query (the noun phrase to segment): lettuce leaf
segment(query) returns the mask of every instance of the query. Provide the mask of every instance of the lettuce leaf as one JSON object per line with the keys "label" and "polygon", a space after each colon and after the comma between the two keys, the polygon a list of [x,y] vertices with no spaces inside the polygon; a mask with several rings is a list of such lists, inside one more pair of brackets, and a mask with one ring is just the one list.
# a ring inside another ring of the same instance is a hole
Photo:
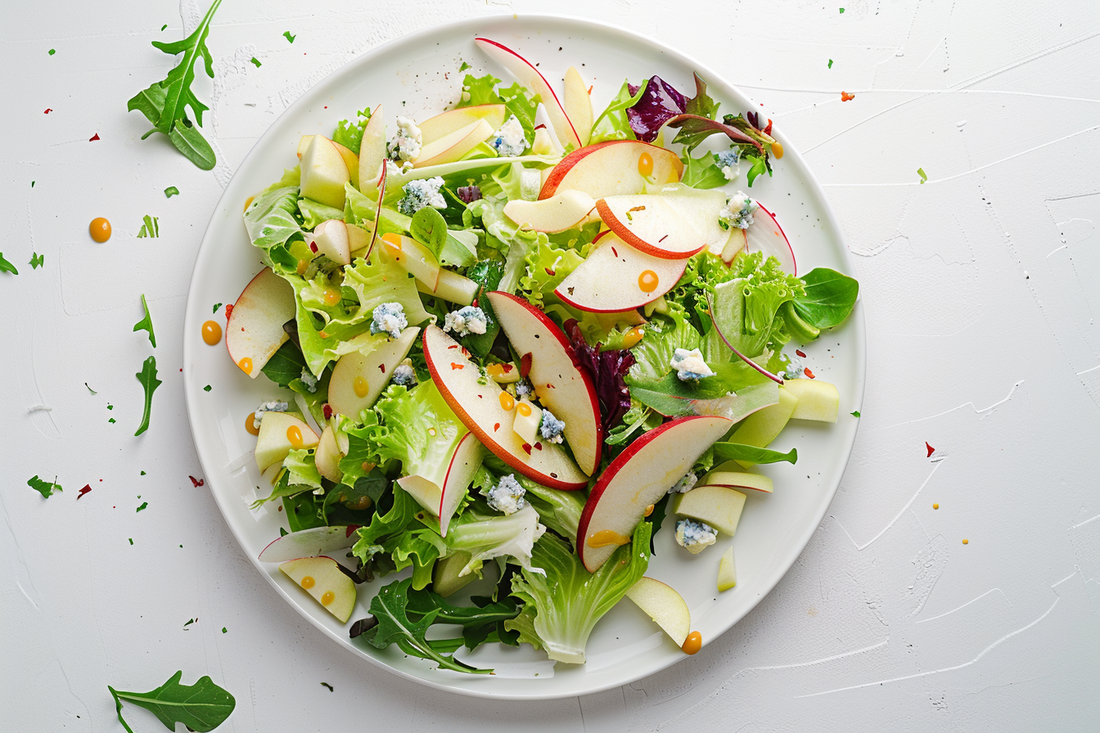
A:
{"label": "lettuce leaf", "polygon": [[437,387],[432,381],[426,381],[409,390],[405,386],[391,385],[385,390],[373,409],[379,419],[379,424],[368,428],[367,434],[380,464],[392,459],[402,462],[402,475],[419,475],[439,486],[443,485],[452,454],[461,439],[468,431],[444,400]]}
{"label": "lettuce leaf", "polygon": [[343,220],[345,212],[343,210],[325,205],[307,198],[300,198],[297,202],[298,208],[303,219],[302,228],[310,230],[315,229],[317,225],[326,220],[335,219]]}
{"label": "lettuce leaf", "polygon": [[335,142],[345,146],[357,155],[360,153],[361,145],[364,129],[371,116],[371,111],[369,107],[357,112],[357,119],[353,121],[346,119],[338,122],[331,139]]}
{"label": "lettuce leaf", "polygon": [[724,417],[736,421],[758,410],[779,402],[778,385],[738,359],[732,362],[709,364],[716,374],[697,383],[681,381],[675,373],[669,373],[659,378],[627,376],[631,397],[659,413],[667,417],[677,417],[691,415],[703,415]]}
{"label": "lettuce leaf", "polygon": [[285,170],[282,178],[257,195],[244,213],[245,227],[252,244],[267,253],[272,249],[286,244],[293,239],[302,237],[303,231],[297,218],[298,206],[300,173],[297,167]]}
{"label": "lettuce leaf", "polygon": [[617,94],[611,101],[607,107],[594,122],[589,145],[610,140],[630,140],[637,139],[630,123],[627,110],[641,99],[648,85],[648,80],[643,80],[640,86],[633,92],[629,83],[625,81]]}
{"label": "lettuce leaf", "polygon": [[321,477],[315,463],[315,455],[313,451],[305,449],[296,449],[290,451],[283,464],[288,473],[288,483],[292,486],[304,487],[315,490],[322,488]]}
{"label": "lettuce leaf", "polygon": [[769,343],[785,343],[789,338],[785,326],[785,320],[779,312],[780,306],[787,302],[805,296],[805,288],[802,281],[782,270],[777,259],[771,256],[765,259],[762,251],[740,254],[730,265],[731,279],[715,286],[713,290],[713,317],[721,332],[733,347],[750,357],[760,356]]}

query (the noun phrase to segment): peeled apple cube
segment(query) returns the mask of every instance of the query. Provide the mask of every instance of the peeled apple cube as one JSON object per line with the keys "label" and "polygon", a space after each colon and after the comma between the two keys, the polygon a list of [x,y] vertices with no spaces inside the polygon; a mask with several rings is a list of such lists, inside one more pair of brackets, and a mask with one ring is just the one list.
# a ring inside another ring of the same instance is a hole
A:
{"label": "peeled apple cube", "polygon": [[717,588],[720,593],[736,586],[736,569],[734,561],[733,547],[732,545],[727,548],[720,561],[717,582]]}
{"label": "peeled apple cube", "polygon": [[724,535],[733,536],[736,531],[746,499],[746,495],[731,488],[716,486],[697,486],[690,491],[680,494],[673,494],[670,503],[670,508],[674,514],[691,518],[705,523]]}
{"label": "peeled apple cube", "polygon": [[538,431],[542,416],[542,409],[527,400],[518,402],[515,408],[515,419],[513,425],[514,430],[527,444],[534,445],[539,440]]}
{"label": "peeled apple cube", "polygon": [[839,393],[834,384],[813,379],[791,379],[784,382],[783,388],[796,397],[798,401],[789,418],[836,423],[839,406]]}

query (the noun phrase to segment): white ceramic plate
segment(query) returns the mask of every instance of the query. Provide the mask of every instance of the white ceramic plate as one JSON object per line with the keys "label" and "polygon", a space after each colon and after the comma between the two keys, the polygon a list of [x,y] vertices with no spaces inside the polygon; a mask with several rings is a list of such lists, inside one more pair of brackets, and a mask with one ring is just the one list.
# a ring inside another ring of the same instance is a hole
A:
{"label": "white ceramic plate", "polygon": [[[337,120],[354,115],[355,110],[384,102],[388,111],[422,119],[456,101],[461,90],[461,62],[471,63],[470,73],[510,78],[475,48],[476,35],[501,41],[532,61],[558,90],[566,68],[574,64],[588,81],[594,80],[593,103],[597,115],[627,77],[636,82],[657,73],[682,91],[692,90],[692,71],[699,71],[725,112],[760,109],[714,71],[650,39],[623,30],[586,21],[557,17],[508,15],[453,24],[401,38],[360,57],[312,88],[288,109],[259,140],[229,184],[212,217],[196,261],[186,310],[184,368],[188,410],[198,454],[214,497],[244,552],[282,597],[331,640],[372,663],[422,683],[464,694],[516,699],[540,699],[580,695],[624,685],[686,658],[645,615],[625,599],[597,625],[588,645],[586,665],[552,665],[530,647],[477,650],[476,663],[496,666],[496,676],[479,676],[437,671],[424,661],[405,657],[395,646],[383,652],[348,637],[347,629],[272,566],[257,562],[258,554],[286,521],[276,507],[254,512],[248,506],[259,494],[260,477],[252,459],[254,440],[244,429],[244,420],[259,402],[279,393],[263,376],[251,381],[232,364],[223,346],[205,346],[199,332],[214,303],[231,303],[261,266],[258,252],[250,246],[240,217],[246,199],[279,178],[284,167],[293,167],[300,134],[330,133]],[[660,532],[648,574],[667,581],[684,596],[705,643],[717,638],[756,606],[789,569],[820,522],[838,486],[853,445],[858,420],[848,416],[862,401],[865,362],[863,316],[859,306],[845,325],[809,347],[807,363],[819,378],[835,383],[843,397],[837,425],[791,424],[779,438],[778,449],[799,448],[798,466],[783,463],[761,469],[775,479],[775,494],[750,497],[736,537],[693,557],[674,545],[670,528]],[[855,269],[821,190],[797,152],[787,143],[779,120],[775,134],[787,152],[775,165],[775,177],[758,179],[751,191],[775,214],[795,247],[800,273],[822,265],[852,274]],[[730,540],[735,546],[738,586],[720,595],[716,590],[717,561]],[[373,590],[390,579],[361,586],[353,619],[365,616]]]}

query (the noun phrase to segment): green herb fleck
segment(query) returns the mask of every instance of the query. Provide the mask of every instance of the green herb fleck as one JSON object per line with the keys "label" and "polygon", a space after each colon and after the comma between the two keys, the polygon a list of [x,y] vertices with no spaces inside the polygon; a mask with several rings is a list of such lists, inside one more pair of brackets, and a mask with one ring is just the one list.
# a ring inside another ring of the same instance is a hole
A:
{"label": "green herb fleck", "polygon": [[163,32],[168,26],[168,24],[164,24],[160,30]]}
{"label": "green herb fleck", "polygon": [[253,57],[249,60],[259,69],[262,65],[260,61],[257,58]]}
{"label": "green herb fleck", "polygon": [[853,416],[858,418],[862,416],[859,410],[849,413]]}
{"label": "green herb fleck", "polygon": [[918,167],[917,172],[921,179],[919,184],[924,184],[927,180],[927,176],[923,169]]}
{"label": "green herb fleck", "polygon": [[56,50],[52,48],[48,50],[48,55],[52,56],[55,55],[56,51]]}
{"label": "green herb fleck", "polygon": [[833,65],[833,61],[834,60],[830,59],[828,61],[828,68],[831,69]]}
{"label": "green herb fleck", "polygon": [[[202,113],[209,108],[199,101],[190,87],[195,79],[195,64],[202,58],[207,76],[214,77],[212,56],[206,44],[212,18],[222,0],[213,0],[212,4],[194,32],[186,38],[175,42],[152,41],[154,48],[170,55],[183,55],[178,65],[169,72],[164,80],[156,82],[130,99],[127,104],[128,111],[140,111],[154,127],[143,136],[143,139],[156,132],[167,135],[176,149],[202,170],[212,170],[216,162],[214,151],[199,131]],[[195,118],[194,124],[187,116],[186,107],[191,108]]]}
{"label": "green herb fleck", "polygon": [[140,475],[143,476],[147,475],[146,472],[147,471],[142,470],[141,472],[140,470]]}
{"label": "green herb fleck", "polygon": [[222,628],[222,633],[225,634],[227,633],[227,628],[225,627]]}
{"label": "green herb fleck", "polygon": [[33,188],[35,185],[36,181],[32,180],[31,184],[31,188]]}
{"label": "green herb fleck", "polygon": [[840,9],[839,7],[839,13],[842,14],[845,12],[845,8],[841,7]]}
{"label": "green herb fleck", "polygon": [[40,255],[35,252],[32,252],[32,257],[29,263],[32,267],[32,269],[37,269],[44,264],[44,255]]}
{"label": "green herb fleck", "polygon": [[143,218],[143,224],[136,238],[159,238],[159,218],[146,215]]}
{"label": "green herb fleck", "polygon": [[141,294],[141,300],[144,311],[144,316],[139,322],[135,324],[132,330],[136,332],[140,330],[147,330],[151,344],[155,349],[156,345],[156,340],[152,322],[145,295]]}
{"label": "green herb fleck", "polygon": [[110,417],[108,423],[112,424],[116,423],[116,419],[112,417],[111,419]]}
{"label": "green herb fleck", "polygon": [[137,380],[143,385],[145,396],[143,417],[141,423],[134,436],[142,434],[148,429],[151,411],[153,393],[162,383],[157,377],[156,360],[154,356],[150,356],[145,361],[141,372],[136,373]]}
{"label": "green herb fleck", "polygon": [[85,385],[87,389],[90,393],[92,395],[97,395],[98,393],[89,386],[87,382],[85,382]]}
{"label": "green herb fleck", "polygon": [[140,512],[147,508],[148,504],[147,500],[146,502],[141,503],[141,505],[137,507],[136,512]]}
{"label": "green herb fleck", "polygon": [[213,307],[212,314],[216,314],[223,304],[221,303],[215,303]]}
{"label": "green herb fleck", "polygon": [[16,267],[10,262],[4,258],[2,253],[0,253],[0,272],[8,272],[13,274],[18,275],[18,271]]}
{"label": "green herb fleck", "polygon": [[128,538],[129,544],[132,546],[134,543],[132,538]]}
{"label": "green herb fleck", "polygon": [[178,188],[174,186],[170,186],[164,190],[164,195],[165,193],[166,198],[170,198],[174,195],[178,195],[180,193]]}
{"label": "green herb fleck", "polygon": [[192,624],[193,624],[198,620],[194,618],[190,618],[184,625],[184,629]]}
{"label": "green herb fleck", "polygon": [[326,687],[330,692],[334,692],[334,687],[330,684],[326,682],[321,682],[320,684],[324,687]]}
{"label": "green herb fleck", "polygon": [[205,392],[210,392],[212,388],[212,386],[208,384],[203,388]]}
{"label": "green herb fleck", "polygon": [[113,404],[108,403],[107,405],[107,409],[109,410],[113,410]]}
{"label": "green herb fleck", "polygon": [[194,686],[180,685],[182,671],[177,671],[163,686],[149,692],[142,693],[120,691],[107,687],[115,702],[119,721],[128,733],[134,733],[122,717],[122,705],[123,701],[143,707],[152,712],[170,730],[176,730],[176,723],[182,723],[191,730],[207,733],[217,727],[226,720],[235,708],[235,700],[229,692],[213,683],[209,676],[201,677]]}
{"label": "green herb fleck", "polygon": [[282,35],[287,39],[289,43],[293,44],[296,38],[296,35],[291,35],[290,31],[285,31]]}
{"label": "green herb fleck", "polygon": [[[29,486],[40,493],[45,498],[49,498],[53,493],[63,491],[61,485],[56,483],[52,483],[40,479],[37,474],[27,481]],[[56,482],[56,476],[54,480]]]}
{"label": "green herb fleck", "polygon": [[462,62],[459,69],[460,72],[464,71],[470,68],[472,68],[471,65],[464,61],[462,61]]}

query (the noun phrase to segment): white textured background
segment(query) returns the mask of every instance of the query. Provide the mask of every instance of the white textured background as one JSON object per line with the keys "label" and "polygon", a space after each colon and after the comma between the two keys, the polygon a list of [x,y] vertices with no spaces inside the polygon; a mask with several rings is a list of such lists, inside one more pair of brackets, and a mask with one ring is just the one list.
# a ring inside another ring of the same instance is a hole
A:
{"label": "white textured background", "polygon": [[[21,273],[0,276],[3,470],[0,505],[0,729],[6,731],[120,731],[106,687],[149,690],[183,668],[185,683],[207,673],[237,696],[238,708],[220,731],[311,731],[446,728],[457,731],[854,730],[1098,730],[1100,711],[1100,300],[1100,4],[1070,0],[1047,3],[974,0],[699,2],[534,2],[225,0],[209,38],[218,78],[195,87],[212,108],[204,122],[220,158],[214,173],[199,172],[160,139],[139,142],[147,123],[124,102],[174,65],[148,41],[180,38],[206,9],[192,0],[121,3],[35,1],[9,8],[0,47],[3,99],[0,199],[9,228],[0,249]],[[514,11],[568,13],[623,25],[697,56],[762,103],[822,181],[855,256],[868,324],[868,387],[853,459],[827,517],[792,571],[751,615],[695,657],[621,690],[547,703],[497,703],[438,692],[396,679],[330,644],[275,595],[242,555],[205,488],[194,488],[188,474],[202,478],[188,430],[179,374],[183,304],[197,245],[223,186],[258,136],[305,88],[377,43],[447,20]],[[141,315],[139,293],[147,293],[156,326],[161,379],[149,433],[134,439],[143,406],[134,373],[151,350],[143,333],[129,333]],[[108,246],[91,244],[86,225],[94,216],[108,216],[116,230]],[[31,474],[57,478],[66,491],[45,501],[25,484]],[[145,213],[160,217],[160,239],[134,239]],[[150,714],[132,708],[128,718],[139,732],[161,728]],[[46,256],[41,270],[28,266],[32,251]]]}

